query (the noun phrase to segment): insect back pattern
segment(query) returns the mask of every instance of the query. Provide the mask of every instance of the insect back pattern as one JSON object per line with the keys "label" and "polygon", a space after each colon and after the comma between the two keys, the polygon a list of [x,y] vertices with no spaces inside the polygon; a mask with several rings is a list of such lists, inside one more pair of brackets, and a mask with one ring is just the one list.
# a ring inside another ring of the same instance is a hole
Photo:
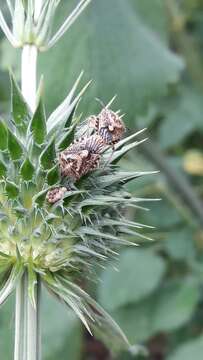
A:
{"label": "insect back pattern", "polygon": [[122,120],[122,116],[118,116],[120,115],[118,113],[111,110],[106,107],[104,107],[100,113],[96,116],[94,116],[94,115],[89,118],[89,122],[90,126],[94,128],[96,133],[102,138],[105,143],[106,144],[112,146],[122,139],[122,137],[126,130],[125,126]]}
{"label": "insect back pattern", "polygon": [[61,171],[61,175],[64,177],[69,177],[74,181],[78,180],[83,176],[90,172],[92,170],[98,167],[102,152],[104,148],[104,143],[101,137],[97,135],[91,135],[90,137],[86,136],[82,138],[77,140],[67,149],[60,153],[59,158],[59,163]]}
{"label": "insect back pattern", "polygon": [[[68,181],[73,183],[77,181],[82,177],[95,169],[99,167],[102,152],[109,146],[115,147],[114,146],[122,137],[125,131],[125,126],[122,120],[122,116],[119,116],[118,112],[111,111],[106,105],[98,115],[93,115],[86,119],[85,124],[88,125],[83,137],[78,137],[78,132],[76,128],[76,140],[68,147],[64,151],[60,152],[58,160],[62,179],[67,179]],[[65,188],[58,187],[48,192],[47,197],[48,202],[52,204],[62,199],[65,193]],[[92,134],[88,134],[88,129],[93,128]]]}

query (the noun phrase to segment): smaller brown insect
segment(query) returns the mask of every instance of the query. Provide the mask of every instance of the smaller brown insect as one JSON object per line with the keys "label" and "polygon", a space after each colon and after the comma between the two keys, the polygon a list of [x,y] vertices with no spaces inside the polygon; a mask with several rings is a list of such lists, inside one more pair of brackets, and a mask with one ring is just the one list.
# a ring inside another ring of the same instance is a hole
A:
{"label": "smaller brown insect", "polygon": [[121,139],[123,135],[126,130],[125,126],[122,120],[122,116],[119,116],[118,112],[115,112],[109,109],[107,104],[106,108],[105,105],[103,109],[98,116],[90,116],[88,120],[91,128],[92,127],[95,129],[97,134],[102,138],[106,145],[110,145],[113,146]]}
{"label": "smaller brown insect", "polygon": [[65,187],[58,187],[48,191],[46,197],[47,201],[51,204],[53,204],[62,199],[64,195],[67,190],[67,188]]}
{"label": "smaller brown insect", "polygon": [[72,144],[65,150],[59,154],[59,163],[61,171],[62,176],[72,178],[74,181],[79,179],[90,171],[98,167],[99,161],[101,156],[100,155],[104,147],[104,143],[102,139],[97,135],[93,135],[91,136],[82,138],[78,140]]}

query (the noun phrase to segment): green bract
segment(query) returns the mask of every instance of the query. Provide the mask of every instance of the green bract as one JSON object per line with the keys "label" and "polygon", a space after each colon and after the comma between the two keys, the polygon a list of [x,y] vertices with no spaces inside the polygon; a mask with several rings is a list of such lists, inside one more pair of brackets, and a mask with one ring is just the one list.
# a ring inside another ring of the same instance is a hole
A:
{"label": "green bract", "polygon": [[11,0],[7,0],[8,9],[11,17],[12,26],[10,29],[1,10],[0,11],[0,26],[10,42],[15,47],[22,47],[26,44],[33,44],[41,50],[45,50],[52,47],[64,34],[71,26],[90,2],[92,0],[81,0],[64,22],[54,34],[52,34],[52,27],[55,13],[60,2],[60,0]]}
{"label": "green bract", "polygon": [[89,173],[72,184],[72,188],[65,193],[64,198],[52,205],[46,199],[48,191],[57,187],[70,185],[71,180],[61,177],[58,161],[59,152],[68,147],[73,139],[87,133],[88,129],[86,120],[79,124],[79,119],[76,115],[75,108],[86,87],[74,99],[74,93],[78,83],[78,79],[67,98],[47,120],[41,99],[35,112],[32,116],[13,77],[11,77],[12,93],[12,119],[8,121],[1,119],[0,124],[0,131],[2,139],[0,153],[0,201],[1,205],[0,216],[0,260],[1,282],[0,303],[3,303],[14,289],[21,278],[26,275],[29,296],[33,307],[35,307],[35,290],[37,279],[41,279],[45,286],[62,301],[74,310],[90,332],[95,328],[115,333],[123,345],[127,346],[127,340],[119,328],[110,317],[78,284],[83,280],[92,276],[92,264],[104,265],[108,258],[115,258],[121,245],[135,245],[135,239],[141,236],[136,230],[145,226],[125,219],[125,207],[139,207],[140,199],[133,197],[125,188],[126,183],[145,174],[144,172],[120,171],[117,163],[126,153],[141,142],[134,140],[141,131],[122,140],[115,145],[115,150],[112,156],[112,147],[107,147],[103,153],[99,168]]}

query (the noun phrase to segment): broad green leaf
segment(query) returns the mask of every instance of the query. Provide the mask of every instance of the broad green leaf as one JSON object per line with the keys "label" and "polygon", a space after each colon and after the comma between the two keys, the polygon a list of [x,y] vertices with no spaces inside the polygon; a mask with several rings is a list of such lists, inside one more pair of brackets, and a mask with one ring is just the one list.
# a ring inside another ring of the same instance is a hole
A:
{"label": "broad green leaf", "polygon": [[9,199],[13,199],[17,197],[19,193],[19,189],[16,184],[7,180],[6,183],[5,189],[8,197]]}
{"label": "broad green leaf", "polygon": [[158,203],[151,203],[150,206],[150,212],[143,212],[141,215],[140,221],[144,223],[150,224],[160,229],[168,229],[169,227],[181,224],[182,220],[181,216],[177,209],[171,204],[169,202],[166,198],[162,198],[162,199],[163,200]]}
{"label": "broad green leaf", "polygon": [[6,174],[7,168],[4,162],[0,160],[0,178],[4,177]]}
{"label": "broad green leaf", "polygon": [[195,250],[195,244],[194,233],[189,227],[185,227],[184,229],[177,231],[172,231],[167,234],[166,238],[163,242],[163,247],[167,254],[175,260],[191,260],[195,258],[196,251]]}
{"label": "broad green leaf", "polygon": [[32,179],[35,169],[34,167],[28,158],[23,162],[23,163],[20,170],[20,173],[22,177],[25,181],[29,181],[32,180]]}
{"label": "broad green leaf", "polygon": [[40,162],[42,167],[46,170],[51,169],[55,164],[56,159],[55,142],[53,138],[48,144],[44,150],[43,151],[40,157]]}
{"label": "broad green leaf", "polygon": [[[176,82],[183,67],[182,61],[168,49],[157,34],[148,27],[148,20],[143,23],[144,14],[139,18],[140,11],[136,13],[136,5],[134,0],[103,0],[93,2],[82,16],[76,26],[71,29],[71,37],[68,32],[59,43],[46,54],[42,55],[40,59],[41,65],[40,69],[44,73],[46,78],[47,96],[46,100],[49,110],[53,110],[60,101],[65,97],[67,89],[74,81],[76,74],[80,73],[81,69],[85,69],[87,78],[94,78],[94,85],[85,101],[89,113],[98,108],[97,103],[91,100],[96,96],[107,102],[117,92],[122,105],[123,111],[134,117],[147,109],[149,104],[163,96],[167,91],[168,84]],[[57,22],[61,24],[64,14],[68,14],[74,2],[72,0],[67,2],[61,2],[59,8]],[[153,13],[155,17],[152,23],[160,22],[163,12],[159,10],[160,6],[153,0]],[[64,51],[64,48],[71,49],[71,58],[68,51]],[[146,14],[150,13],[152,9],[146,10]],[[68,67],[70,76],[66,77]],[[59,62],[61,66],[58,68]],[[59,71],[55,71],[56,67]],[[51,93],[48,89],[52,89]]]}
{"label": "broad green leaf", "polygon": [[168,332],[183,326],[186,322],[190,320],[194,312],[199,300],[199,296],[200,296],[198,283],[196,279],[183,277],[180,283],[174,281],[163,287],[160,295],[157,299],[156,303],[153,309],[152,322],[153,320],[153,328],[155,333],[161,331]]}
{"label": "broad green leaf", "polygon": [[197,284],[195,279],[181,277],[179,282],[177,281],[172,281],[166,282],[166,284],[162,286],[153,294],[137,303],[119,308],[113,312],[113,316],[118,323],[125,332],[131,343],[142,342],[160,333],[167,333],[176,330],[189,322],[194,312],[198,302],[199,297]]}
{"label": "broad green leaf", "polygon": [[7,150],[8,146],[7,133],[7,129],[2,120],[0,120],[0,140],[1,138],[0,145],[0,150]]}
{"label": "broad green leaf", "polygon": [[169,148],[173,146],[178,146],[189,136],[196,131],[203,130],[202,119],[203,106],[202,103],[202,97],[198,94],[191,90],[185,89],[182,93],[179,100],[177,104],[172,103],[171,107],[168,111],[164,120],[163,120],[159,129],[159,141],[161,146],[165,149]]}
{"label": "broad green leaf", "polygon": [[26,103],[18,86],[17,83],[12,74],[10,75],[11,83],[11,96],[12,94],[11,101],[11,109],[13,117],[13,118],[17,126],[22,126],[27,122],[30,115],[30,112]]}
{"label": "broad green leaf", "polygon": [[8,147],[11,158],[11,159],[15,161],[20,159],[23,153],[23,151],[22,147],[14,134],[9,130],[8,131]]}
{"label": "broad green leaf", "polygon": [[58,164],[57,165],[53,167],[49,172],[48,170],[47,176],[47,180],[49,186],[50,184],[50,186],[55,184],[59,182],[60,178],[60,172]]}
{"label": "broad green leaf", "polygon": [[44,106],[42,102],[42,100],[40,100],[37,108],[35,112],[31,121],[31,126],[30,126],[33,136],[35,142],[39,145],[40,145],[44,142],[46,135],[46,119]]}
{"label": "broad green leaf", "polygon": [[201,337],[191,340],[190,340],[187,342],[185,342],[181,345],[170,355],[165,359],[169,360],[192,360],[190,359],[198,360],[202,360],[203,348],[203,336],[199,336]]}
{"label": "broad green leaf", "polygon": [[136,304],[127,305],[126,307],[122,307],[113,312],[112,315],[113,317],[121,327],[125,333],[131,344],[140,343],[148,339],[154,334],[152,325],[151,320],[152,304],[152,300],[150,296],[148,299],[142,300]]}
{"label": "broad green leaf", "polygon": [[148,0],[144,0],[140,1],[136,0],[132,2],[132,6],[134,7],[135,11],[139,17],[147,27],[149,27],[152,31],[157,33],[166,44],[168,43],[169,37],[170,36],[169,31],[169,25],[167,21],[166,22],[167,11],[166,4],[161,0],[153,0],[149,2]]}
{"label": "broad green leaf", "polygon": [[[102,304],[108,309],[112,310],[124,305],[138,301],[144,298],[153,292],[159,285],[165,271],[165,265],[162,259],[158,256],[149,251],[142,250],[129,249],[122,252],[119,263],[109,265],[103,272],[101,276],[102,280],[98,289],[99,298]],[[119,272],[115,272],[114,266],[118,267]]]}

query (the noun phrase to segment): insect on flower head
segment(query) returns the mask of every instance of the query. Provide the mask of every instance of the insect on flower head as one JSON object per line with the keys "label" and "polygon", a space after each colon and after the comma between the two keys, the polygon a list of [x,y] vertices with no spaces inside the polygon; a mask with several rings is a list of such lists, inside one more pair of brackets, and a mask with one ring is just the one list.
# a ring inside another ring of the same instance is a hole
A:
{"label": "insect on flower head", "polygon": [[[109,110],[109,105],[105,106],[101,101],[97,99],[102,105],[103,107],[102,111],[97,115],[98,116],[93,115],[88,118],[88,122],[90,126],[91,127],[95,129],[97,134],[102,138],[106,145],[110,145],[112,146],[119,141],[120,141],[123,135],[126,130],[125,126],[122,120],[122,116],[119,116],[119,112],[115,112],[110,109]],[[111,104],[112,100],[110,103]]]}
{"label": "insect on flower head", "polygon": [[96,168],[99,164],[100,159],[100,155],[104,148],[104,143],[101,137],[97,135],[90,136],[86,136],[83,138],[77,140],[72,144],[65,150],[59,154],[59,163],[61,171],[62,176],[71,178],[75,181],[80,179],[80,178]]}
{"label": "insect on flower head", "polygon": [[53,204],[57,202],[62,199],[64,195],[67,190],[67,188],[65,187],[58,187],[48,191],[46,197],[47,201],[51,204]]}

